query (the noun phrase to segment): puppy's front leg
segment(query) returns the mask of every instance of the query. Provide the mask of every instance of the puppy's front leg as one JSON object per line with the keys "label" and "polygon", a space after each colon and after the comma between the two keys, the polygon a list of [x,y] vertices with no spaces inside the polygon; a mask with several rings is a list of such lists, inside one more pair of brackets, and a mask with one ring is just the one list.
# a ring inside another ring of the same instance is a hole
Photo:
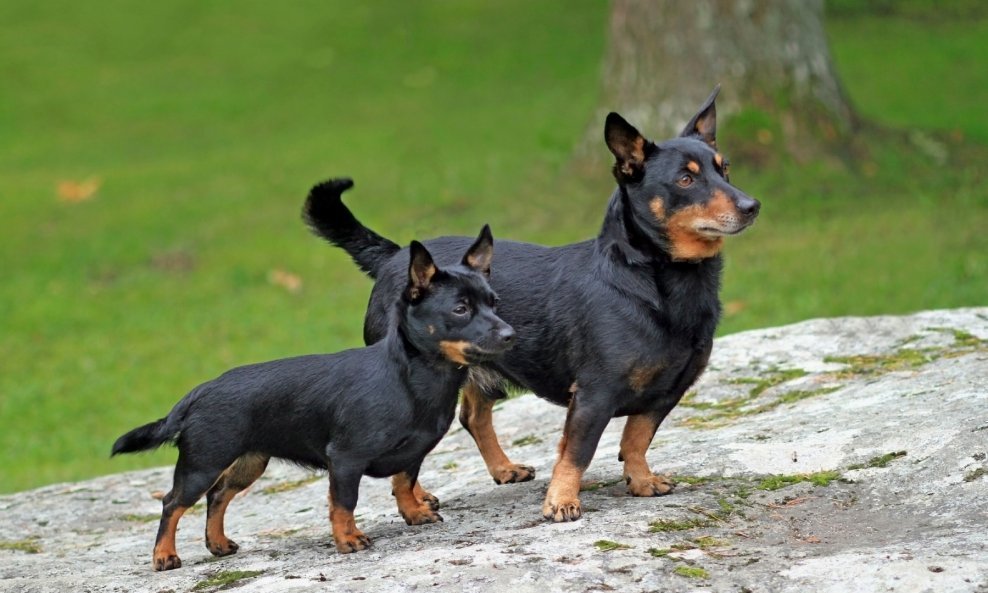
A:
{"label": "puppy's front leg", "polygon": [[356,526],[353,512],[357,503],[359,484],[363,472],[349,468],[343,469],[332,466],[330,470],[329,501],[329,517],[331,525],[333,538],[337,549],[340,553],[349,553],[365,549],[370,546],[370,539],[361,531]]}
{"label": "puppy's front leg", "polygon": [[420,525],[428,523],[442,522],[443,518],[436,512],[428,500],[420,499],[416,494],[417,476],[418,468],[411,472],[396,473],[392,478],[393,493],[400,513],[408,525]]}

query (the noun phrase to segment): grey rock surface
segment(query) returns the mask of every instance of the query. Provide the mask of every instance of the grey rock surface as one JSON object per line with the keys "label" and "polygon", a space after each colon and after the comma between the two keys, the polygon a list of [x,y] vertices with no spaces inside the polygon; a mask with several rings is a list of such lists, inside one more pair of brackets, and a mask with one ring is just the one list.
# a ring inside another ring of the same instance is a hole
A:
{"label": "grey rock surface", "polygon": [[[655,499],[627,496],[617,455],[623,420],[613,420],[586,475],[583,520],[564,524],[545,523],[539,514],[566,410],[527,395],[502,403],[495,411],[495,425],[511,458],[537,467],[535,481],[497,487],[489,477],[469,435],[457,426],[427,459],[421,482],[441,499],[444,523],[409,528],[399,517],[386,480],[363,479],[357,523],[373,540],[372,549],[349,555],[337,554],[329,536],[325,477],[275,463],[251,490],[234,500],[227,516],[227,533],[241,545],[238,555],[214,560],[203,546],[204,512],[188,513],[181,523],[177,545],[185,566],[165,573],[152,573],[150,561],[160,504],[151,494],[170,488],[170,468],[127,473],[0,497],[0,590],[23,592],[117,591],[159,593],[230,588],[242,591],[675,591],[804,592],[811,591],[988,592],[988,308],[924,312],[912,316],[826,319],[719,338],[707,373],[659,430],[648,456],[653,468],[679,481],[673,494]],[[233,571],[257,571],[225,585],[208,585],[210,577],[234,578]]]}

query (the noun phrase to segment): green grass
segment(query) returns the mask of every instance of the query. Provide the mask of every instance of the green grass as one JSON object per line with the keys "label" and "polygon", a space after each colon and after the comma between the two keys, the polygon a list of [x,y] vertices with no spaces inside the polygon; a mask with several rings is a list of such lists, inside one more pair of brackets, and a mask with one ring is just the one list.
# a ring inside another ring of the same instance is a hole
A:
{"label": "green grass", "polygon": [[232,571],[223,571],[197,583],[192,590],[197,591],[214,587],[222,587],[236,582],[241,580],[255,577],[263,573],[263,570],[249,571],[243,571],[236,570]]}
{"label": "green grass", "polygon": [[[497,236],[557,244],[596,234],[609,189],[606,167],[588,181],[568,174],[567,165],[597,101],[608,6],[597,1],[348,3],[337,0],[287,7],[258,1],[239,3],[236,12],[221,3],[182,1],[134,9],[118,1],[33,3],[19,0],[0,4],[0,180],[0,442],[1,492],[171,462],[174,451],[107,459],[116,435],[162,416],[190,388],[237,364],[359,345],[369,283],[342,254],[311,237],[299,222],[299,208],[309,185],[330,175],[352,175],[358,184],[347,198],[365,222],[397,241],[448,233],[474,234],[487,221]],[[988,273],[988,194],[983,163],[988,153],[986,104],[988,47],[985,21],[882,19],[866,16],[832,18],[828,23],[834,56],[854,103],[867,118],[906,130],[901,137],[876,135],[864,174],[817,164],[759,172],[735,158],[731,179],[764,202],[758,225],[728,245],[724,300],[733,304],[720,333],[830,315],[895,313],[927,308],[984,304]],[[72,204],[57,200],[59,182],[100,180],[92,199]],[[296,293],[268,280],[273,270],[284,270],[303,281]],[[936,71],[937,83],[916,85]]]}
{"label": "green grass", "polygon": [[807,482],[817,486],[829,486],[832,481],[841,479],[841,475],[839,471],[828,470],[808,474],[786,475],[775,475],[769,476],[761,480],[754,488],[761,490],[774,491],[794,484]]}

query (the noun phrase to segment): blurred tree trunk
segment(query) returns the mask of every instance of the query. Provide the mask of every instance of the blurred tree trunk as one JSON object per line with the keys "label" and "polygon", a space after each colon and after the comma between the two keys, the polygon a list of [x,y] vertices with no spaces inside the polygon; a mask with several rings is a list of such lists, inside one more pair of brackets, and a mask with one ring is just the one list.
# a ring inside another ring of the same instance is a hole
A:
{"label": "blurred tree trunk", "polygon": [[617,111],[651,138],[661,140],[677,134],[717,83],[723,86],[718,102],[719,125],[720,144],[733,154],[746,153],[750,165],[767,165],[781,152],[800,162],[826,155],[846,156],[846,142],[856,128],[856,118],[834,69],[824,31],[822,0],[612,0],[609,47],[605,60],[602,101],[586,140],[600,156],[602,125],[607,111]]}

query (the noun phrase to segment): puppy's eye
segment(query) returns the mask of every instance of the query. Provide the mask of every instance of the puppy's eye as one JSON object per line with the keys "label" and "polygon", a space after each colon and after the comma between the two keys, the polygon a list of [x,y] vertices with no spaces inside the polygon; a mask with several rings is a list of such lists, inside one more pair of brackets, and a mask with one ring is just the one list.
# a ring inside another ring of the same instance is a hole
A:
{"label": "puppy's eye", "polygon": [[452,311],[453,315],[462,316],[466,315],[471,311],[467,305],[461,303],[456,306]]}
{"label": "puppy's eye", "polygon": [[691,175],[683,174],[677,181],[677,185],[683,188],[686,188],[690,186],[694,183],[694,179]]}

